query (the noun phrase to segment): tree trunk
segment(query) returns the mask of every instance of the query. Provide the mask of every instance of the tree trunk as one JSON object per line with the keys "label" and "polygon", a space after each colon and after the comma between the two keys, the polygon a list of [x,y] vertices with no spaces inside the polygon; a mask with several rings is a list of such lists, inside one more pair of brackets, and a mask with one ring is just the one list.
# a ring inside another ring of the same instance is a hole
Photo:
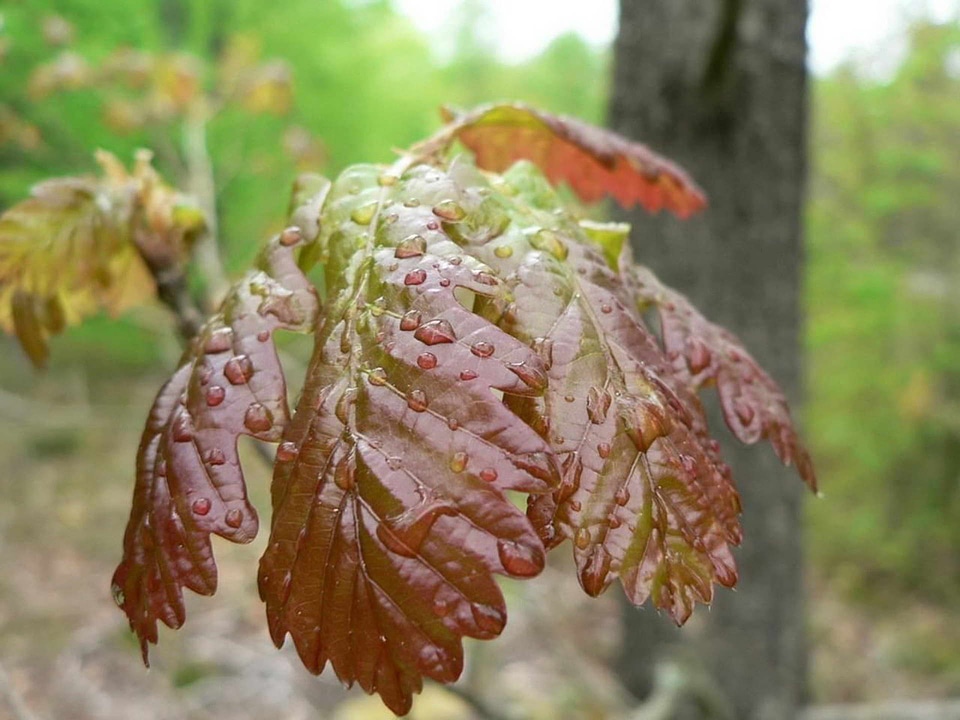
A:
{"label": "tree trunk", "polygon": [[[712,319],[734,331],[795,402],[800,390],[800,284],[802,264],[801,234],[806,147],[806,0],[623,0],[615,52],[611,127],[646,143],[682,164],[707,191],[711,207],[701,216],[682,223],[670,217],[629,213],[637,256],[668,283],[686,293]],[[700,663],[729,702],[730,712],[722,716],[688,708],[673,717],[733,717],[746,720],[791,720],[804,699],[806,674],[801,546],[801,484],[778,464],[769,448],[740,448],[732,442],[723,445],[743,498],[745,540],[738,554],[741,581],[735,593],[720,590],[711,610],[701,609],[682,631],[649,610],[625,609],[625,640],[618,671],[626,686],[641,699],[653,689],[653,668],[667,656]],[[719,415],[712,408],[711,427],[719,428]]]}

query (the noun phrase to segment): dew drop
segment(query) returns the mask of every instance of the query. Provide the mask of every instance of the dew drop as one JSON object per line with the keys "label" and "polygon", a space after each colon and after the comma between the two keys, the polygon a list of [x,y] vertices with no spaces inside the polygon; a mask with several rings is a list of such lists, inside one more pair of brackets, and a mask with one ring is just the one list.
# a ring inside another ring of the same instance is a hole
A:
{"label": "dew drop", "polygon": [[427,409],[428,403],[425,393],[422,390],[416,389],[410,392],[407,397],[407,404],[410,409],[416,412],[423,412]]}
{"label": "dew drop", "polygon": [[225,388],[215,385],[210,387],[206,390],[205,399],[208,406],[213,407],[219,406],[223,401],[225,397]]}
{"label": "dew drop", "polygon": [[575,401],[575,397],[572,395],[565,395],[564,398],[565,402],[569,403],[573,403]]}
{"label": "dew drop", "polygon": [[471,607],[471,612],[477,625],[480,630],[492,636],[499,635],[502,631],[506,621],[505,614],[499,609],[486,605],[473,604]]}
{"label": "dew drop", "polygon": [[257,340],[260,342],[267,342],[270,338],[270,332],[266,330],[260,331],[257,335]]}
{"label": "dew drop", "polygon": [[246,384],[250,380],[254,373],[253,365],[250,359],[247,355],[240,355],[232,358],[224,365],[224,374],[230,383],[234,385],[239,385]]}
{"label": "dew drop", "polygon": [[450,322],[441,318],[426,323],[417,328],[414,337],[421,342],[429,346],[446,343],[452,343],[456,341],[456,336],[453,328]]}
{"label": "dew drop", "polygon": [[232,330],[229,328],[220,328],[211,334],[204,344],[203,349],[206,354],[215,354],[228,351],[232,348]]}
{"label": "dew drop", "polygon": [[419,326],[421,317],[420,312],[413,310],[407,312],[402,316],[399,325],[401,331],[411,331],[416,330]]}
{"label": "dew drop", "polygon": [[179,412],[175,418],[171,428],[171,432],[173,439],[177,442],[187,442],[193,440],[193,431],[191,425],[189,416],[183,412]]}
{"label": "dew drop", "polygon": [[276,456],[277,461],[282,462],[289,462],[295,460],[298,456],[299,450],[295,442],[289,441],[285,441],[278,446]]}
{"label": "dew drop", "polygon": [[611,448],[610,443],[602,442],[597,445],[597,452],[601,459],[605,459],[609,457],[611,452]]}
{"label": "dew drop", "polygon": [[630,492],[625,486],[621,486],[615,493],[614,499],[617,505],[622,506],[626,505],[630,498]]}
{"label": "dew drop", "polygon": [[430,220],[426,223],[426,227],[428,230],[435,231],[439,229],[439,223],[435,220]]}
{"label": "dew drop", "polygon": [[498,477],[497,471],[492,468],[488,467],[481,470],[478,475],[481,480],[492,483],[496,481]]}
{"label": "dew drop", "polygon": [[411,198],[403,202],[405,207],[410,208],[414,208],[419,207],[421,203],[420,203],[419,199],[415,198]]}
{"label": "dew drop", "polygon": [[434,369],[437,365],[437,358],[433,353],[427,352],[423,352],[417,358],[417,365],[422,369],[427,370]]}
{"label": "dew drop", "polygon": [[568,249],[561,239],[552,230],[541,229],[530,238],[530,242],[531,246],[538,250],[544,251],[549,253],[561,261],[566,259],[568,253]]}
{"label": "dew drop", "polygon": [[302,238],[302,232],[300,228],[296,226],[292,226],[283,230],[279,238],[280,244],[286,247],[292,246],[298,243]]}
{"label": "dew drop", "polygon": [[495,351],[495,346],[486,341],[481,341],[474,343],[471,347],[471,352],[476,356],[482,358],[490,357]]}
{"label": "dew drop", "polygon": [[575,534],[574,541],[577,548],[583,550],[590,546],[591,540],[590,532],[585,528],[579,528]]}
{"label": "dew drop", "polygon": [[612,312],[612,307],[608,304],[605,303],[601,305],[601,312],[605,314],[608,314]]}
{"label": "dew drop", "polygon": [[193,513],[199,516],[205,516],[210,512],[212,505],[211,501],[207,498],[198,498],[192,502],[191,508]]}
{"label": "dew drop", "polygon": [[351,220],[358,225],[367,225],[371,222],[377,212],[378,202],[369,202],[354,209],[351,214]]}
{"label": "dew drop", "polygon": [[502,539],[497,542],[498,555],[505,571],[509,574],[516,577],[531,577],[537,575],[543,567],[543,554],[539,549],[527,547],[516,542]]}
{"label": "dew drop", "polygon": [[442,287],[449,287],[452,281],[448,278],[443,278],[439,281],[439,285]]}
{"label": "dew drop", "polygon": [[460,423],[455,417],[451,417],[447,419],[447,424],[448,428],[452,431],[457,431],[460,427]]}
{"label": "dew drop", "polygon": [[477,378],[478,376],[477,372],[470,370],[464,370],[459,373],[459,377],[461,381],[471,381]]}
{"label": "dew drop", "polygon": [[383,368],[378,367],[371,370],[368,374],[368,381],[371,385],[378,386],[383,386],[387,384],[387,379],[386,374]]}
{"label": "dew drop", "polygon": [[462,220],[466,215],[464,208],[455,201],[451,200],[444,200],[432,208],[433,213],[442,219],[451,222],[457,222]]}
{"label": "dew drop", "polygon": [[397,245],[394,255],[397,259],[405,259],[422,256],[426,251],[427,244],[425,239],[420,235],[414,234],[405,238]]}
{"label": "dew drop", "polygon": [[419,268],[406,274],[404,278],[404,285],[409,286],[414,286],[421,285],[426,279],[426,271],[421,268]]}
{"label": "dew drop", "polygon": [[618,529],[623,524],[619,517],[615,515],[610,515],[608,522],[610,529]]}
{"label": "dew drop", "polygon": [[394,471],[397,471],[401,469],[403,465],[403,461],[401,457],[397,456],[391,456],[386,459],[386,462],[389,468]]}
{"label": "dew drop", "polygon": [[253,432],[264,432],[270,429],[273,425],[273,419],[271,413],[266,407],[259,403],[254,403],[248,407],[245,413],[244,420],[244,425]]}
{"label": "dew drop", "polygon": [[501,245],[496,247],[494,251],[495,256],[499,258],[504,259],[508,258],[512,256],[514,251],[512,247],[508,245]]}
{"label": "dew drop", "polygon": [[224,519],[225,523],[230,527],[235,529],[240,527],[243,522],[243,514],[241,510],[234,508],[227,512]]}
{"label": "dew drop", "polygon": [[481,271],[475,273],[473,277],[474,281],[482,285],[489,286],[495,286],[499,284],[499,280],[491,274]]}
{"label": "dew drop", "polygon": [[450,460],[449,467],[452,472],[457,473],[463,472],[467,466],[468,458],[467,453],[460,451],[454,453]]}
{"label": "dew drop", "polygon": [[219,466],[226,463],[226,459],[223,451],[219,448],[213,448],[205,454],[204,459],[205,463],[211,466]]}
{"label": "dew drop", "polygon": [[383,173],[378,176],[378,184],[383,187],[389,187],[394,185],[398,182],[399,178],[395,175],[390,173]]}

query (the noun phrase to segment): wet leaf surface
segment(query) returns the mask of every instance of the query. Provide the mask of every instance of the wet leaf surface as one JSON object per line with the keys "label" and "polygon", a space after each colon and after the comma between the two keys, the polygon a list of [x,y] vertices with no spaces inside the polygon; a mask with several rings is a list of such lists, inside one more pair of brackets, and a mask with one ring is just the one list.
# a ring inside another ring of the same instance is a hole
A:
{"label": "wet leaf surface", "polygon": [[124,537],[124,556],[113,578],[112,592],[139,638],[146,663],[148,642],[157,642],[157,620],[175,628],[185,621],[182,587],[207,596],[216,591],[217,575],[210,540],[211,532],[241,544],[254,539],[258,529],[257,513],[248,501],[237,451],[237,440],[241,433],[276,443],[289,416],[285,382],[271,336],[276,329],[308,331],[313,327],[318,305],[315,291],[295,265],[289,230],[270,244],[261,259],[261,267],[236,285],[217,314],[209,320],[183,356],[180,367],[157,396],[141,440],[131,516]]}

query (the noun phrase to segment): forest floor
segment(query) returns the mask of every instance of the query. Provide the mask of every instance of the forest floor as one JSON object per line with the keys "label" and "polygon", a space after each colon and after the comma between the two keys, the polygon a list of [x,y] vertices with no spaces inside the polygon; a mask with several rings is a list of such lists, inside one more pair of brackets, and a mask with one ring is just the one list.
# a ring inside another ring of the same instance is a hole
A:
{"label": "forest floor", "polygon": [[[343,688],[329,669],[317,679],[305,671],[289,647],[278,653],[269,640],[255,584],[257,562],[264,543],[263,535],[248,547],[216,542],[220,579],[216,598],[188,597],[187,624],[178,632],[162,630],[159,646],[152,648],[150,672],[142,667],[136,642],[110,598],[109,580],[119,556],[133,482],[133,463],[142,423],[162,376],[134,376],[94,381],[78,370],[38,376],[21,364],[12,345],[0,344],[0,554],[0,717],[32,719],[241,720],[267,717],[372,720],[391,717],[376,700]],[[620,717],[628,700],[606,667],[618,648],[619,621],[614,591],[592,601],[579,590],[566,553],[559,553],[558,562],[533,583],[504,582],[511,617],[503,637],[494,643],[468,643],[467,669],[461,686],[506,717],[583,719]],[[959,692],[956,634],[960,619],[936,608],[917,605],[880,617],[870,617],[836,597],[822,581],[813,580],[809,594],[813,696],[818,703],[951,695]],[[435,720],[480,717],[456,694],[429,684],[411,716]],[[248,443],[243,449],[253,503],[267,516],[269,474]]]}

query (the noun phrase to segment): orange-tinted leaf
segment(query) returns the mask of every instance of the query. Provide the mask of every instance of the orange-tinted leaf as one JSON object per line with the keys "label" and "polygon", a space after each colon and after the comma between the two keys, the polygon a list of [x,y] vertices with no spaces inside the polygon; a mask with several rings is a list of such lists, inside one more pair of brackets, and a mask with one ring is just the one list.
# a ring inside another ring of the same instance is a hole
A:
{"label": "orange-tinted leaf", "polygon": [[48,338],[102,308],[115,314],[154,295],[153,274],[183,265],[192,240],[205,227],[201,213],[184,197],[164,184],[151,166],[149,153],[140,152],[131,174],[109,153],[101,152],[96,156],[104,170],[105,178],[65,178],[43,182],[34,188],[31,197],[0,215],[0,328],[15,333],[35,365],[45,364]]}
{"label": "orange-tinted leaf", "polygon": [[447,132],[449,137],[458,139],[474,152],[479,167],[501,173],[518,160],[529,160],[538,165],[553,183],[566,182],[583,201],[592,202],[611,195],[625,208],[638,204],[650,211],[669,210],[680,217],[687,217],[707,204],[703,193],[682,169],[642,145],[609,131],[573,118],[551,114],[518,103],[483,106],[461,114],[445,113],[450,126]]}
{"label": "orange-tinted leaf", "polygon": [[404,715],[424,676],[451,683],[463,669],[461,637],[491,638],[501,633],[507,615],[493,573],[529,578],[543,569],[544,548],[523,513],[504,495],[509,490],[543,494],[556,485],[548,445],[502,404],[492,390],[512,395],[537,395],[546,381],[542,360],[530,349],[462,305],[457,296],[465,290],[494,302],[508,291],[486,266],[461,251],[441,228],[442,216],[456,217],[467,189],[446,173],[420,165],[399,179],[384,180],[378,167],[354,168],[336,182],[325,206],[321,237],[332,306],[318,332],[316,349],[297,411],[280,447],[273,485],[274,516],[269,546],[261,562],[260,585],[273,638],[279,646],[288,632],[306,666],[318,674],[329,660],[341,680],[380,694],[391,710]]}
{"label": "orange-tinted leaf", "polygon": [[794,426],[785,397],[779,387],[744,348],[738,338],[728,331],[708,321],[690,303],[686,297],[662,284],[646,267],[635,266],[628,269],[632,274],[631,289],[642,309],[651,305],[657,308],[661,322],[664,350],[672,358],[673,372],[693,391],[715,383],[718,391],[725,421],[740,442],[751,444],[763,439],[770,441],[782,463],[795,465],[798,473],[813,491],[817,486],[815,472],[808,452],[800,440]]}
{"label": "orange-tinted leaf", "polygon": [[157,396],[140,443],[132,511],[124,539],[124,556],[113,578],[113,594],[139,639],[146,663],[148,642],[157,642],[157,621],[179,628],[185,618],[182,587],[207,595],[214,593],[217,577],[210,540],[211,532],[235,542],[250,542],[257,532],[258,520],[254,508],[249,504],[237,453],[237,439],[242,433],[271,443],[278,441],[289,414],[283,374],[271,338],[277,328],[306,332],[314,326],[317,309],[315,290],[296,266],[292,249],[300,234],[288,231],[272,242],[262,256],[261,267],[235,285],[216,316],[210,319],[186,352],[178,370]]}

